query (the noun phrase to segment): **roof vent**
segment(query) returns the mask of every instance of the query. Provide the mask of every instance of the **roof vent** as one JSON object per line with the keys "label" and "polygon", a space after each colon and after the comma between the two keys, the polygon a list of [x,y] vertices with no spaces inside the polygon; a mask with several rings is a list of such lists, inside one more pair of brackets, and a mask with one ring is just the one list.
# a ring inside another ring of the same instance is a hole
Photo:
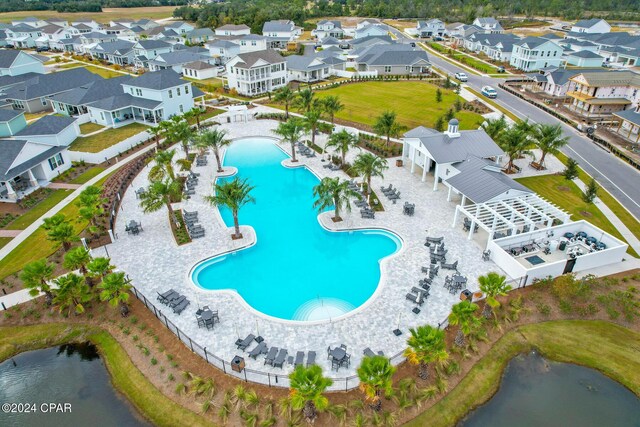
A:
{"label": "roof vent", "polygon": [[454,118],[450,120],[448,124],[448,128],[445,134],[451,138],[456,138],[460,136],[460,134],[458,130],[459,128],[459,121]]}

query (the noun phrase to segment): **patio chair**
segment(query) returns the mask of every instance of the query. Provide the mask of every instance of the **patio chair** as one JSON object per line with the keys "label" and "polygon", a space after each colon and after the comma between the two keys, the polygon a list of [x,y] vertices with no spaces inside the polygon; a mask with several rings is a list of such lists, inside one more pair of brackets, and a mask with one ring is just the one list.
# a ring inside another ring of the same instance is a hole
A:
{"label": "patio chair", "polygon": [[343,366],[349,367],[350,365],[350,359],[351,355],[348,353],[347,352],[345,356],[340,362],[340,364]]}
{"label": "patio chair", "polygon": [[449,264],[445,263],[441,263],[441,267],[444,269],[453,270],[457,270],[458,262],[459,261],[455,261],[454,263]]}
{"label": "patio chair", "polygon": [[314,351],[309,351],[307,357],[307,367],[315,364],[316,354],[316,352]]}
{"label": "patio chair", "polygon": [[184,310],[190,303],[190,301],[186,298],[183,300],[177,305],[173,308],[173,312],[179,315],[184,311]]}
{"label": "patio chair", "polygon": [[300,351],[299,350],[296,354],[294,365],[295,366],[302,366],[303,364],[304,356],[304,352]]}
{"label": "patio chair", "polygon": [[250,334],[243,340],[239,340],[239,338],[236,342],[237,349],[243,350],[244,351],[251,343],[255,338],[254,334]]}
{"label": "patio chair", "polygon": [[336,370],[337,371],[338,371],[341,365],[341,361],[333,359],[332,360],[332,369],[331,367],[332,371],[335,366]]}
{"label": "patio chair", "polygon": [[282,368],[288,354],[288,351],[285,349],[280,349],[280,350],[273,362],[273,366]]}
{"label": "patio chair", "polygon": [[491,250],[484,250],[482,256],[483,261],[488,261],[490,260]]}
{"label": "patio chair", "polygon": [[250,351],[249,356],[250,357],[256,360],[258,356],[262,354],[266,354],[267,352],[267,345],[265,341],[263,341]]}
{"label": "patio chair", "polygon": [[265,357],[264,364],[267,365],[272,365],[273,367],[273,363],[275,359],[279,349],[276,347],[271,347]]}

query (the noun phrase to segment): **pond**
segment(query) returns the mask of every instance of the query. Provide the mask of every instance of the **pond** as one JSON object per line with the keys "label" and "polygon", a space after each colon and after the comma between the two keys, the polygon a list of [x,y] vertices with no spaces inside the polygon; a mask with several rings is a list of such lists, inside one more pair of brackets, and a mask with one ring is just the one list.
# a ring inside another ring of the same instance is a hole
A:
{"label": "pond", "polygon": [[[42,427],[87,425],[91,423],[101,426],[150,426],[136,411],[112,386],[109,374],[100,358],[95,346],[87,343],[62,346],[22,353],[0,364],[0,403],[29,404],[32,410],[35,402],[35,412],[27,413],[6,413],[0,410],[0,426],[6,427],[15,426],[37,426]],[[64,403],[70,404],[71,411],[57,413],[53,412],[58,409],[65,411]],[[51,407],[49,403],[63,405]]]}
{"label": "pond", "polygon": [[527,427],[532,426],[579,426],[583,427],[596,426],[640,426],[640,399],[622,385],[595,370],[571,364],[548,361],[536,353],[519,356],[510,361],[505,371],[499,390],[489,402],[469,414],[459,425],[465,427],[488,426],[496,427],[505,426]]}

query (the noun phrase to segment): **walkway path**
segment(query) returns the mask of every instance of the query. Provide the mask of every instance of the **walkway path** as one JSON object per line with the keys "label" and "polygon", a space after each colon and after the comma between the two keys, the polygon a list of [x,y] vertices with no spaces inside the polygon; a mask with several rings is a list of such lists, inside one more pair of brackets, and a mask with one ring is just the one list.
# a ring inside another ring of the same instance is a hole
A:
{"label": "walkway path", "polygon": [[8,237],[12,238],[17,236],[18,235],[23,231],[21,230],[0,230],[0,237],[4,237],[4,238]]}
{"label": "walkway path", "polygon": [[70,189],[74,190],[80,188],[82,184],[78,184],[62,183],[52,182],[47,185],[47,188],[56,189]]}

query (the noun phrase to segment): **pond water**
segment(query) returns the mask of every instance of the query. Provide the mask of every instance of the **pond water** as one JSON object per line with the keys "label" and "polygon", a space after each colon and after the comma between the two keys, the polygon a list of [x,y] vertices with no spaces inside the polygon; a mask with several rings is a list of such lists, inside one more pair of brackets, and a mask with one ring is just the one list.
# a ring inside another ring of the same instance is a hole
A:
{"label": "pond water", "polygon": [[576,365],[549,361],[534,353],[515,357],[507,366],[499,390],[489,402],[469,414],[459,425],[466,427],[487,426],[498,427],[505,426],[532,427],[575,426],[588,427],[617,426],[640,426],[640,399],[625,387],[595,370]]}
{"label": "pond water", "polygon": [[[34,426],[42,427],[94,425],[99,426],[146,426],[150,425],[138,415],[135,409],[112,387],[109,375],[95,347],[90,344],[77,344],[26,352],[18,355],[0,364],[0,403],[35,404],[37,412],[27,413],[6,413],[0,410],[0,426],[4,427],[21,426],[19,427]],[[70,403],[71,412],[52,413],[45,404],[50,403],[61,404]]]}

